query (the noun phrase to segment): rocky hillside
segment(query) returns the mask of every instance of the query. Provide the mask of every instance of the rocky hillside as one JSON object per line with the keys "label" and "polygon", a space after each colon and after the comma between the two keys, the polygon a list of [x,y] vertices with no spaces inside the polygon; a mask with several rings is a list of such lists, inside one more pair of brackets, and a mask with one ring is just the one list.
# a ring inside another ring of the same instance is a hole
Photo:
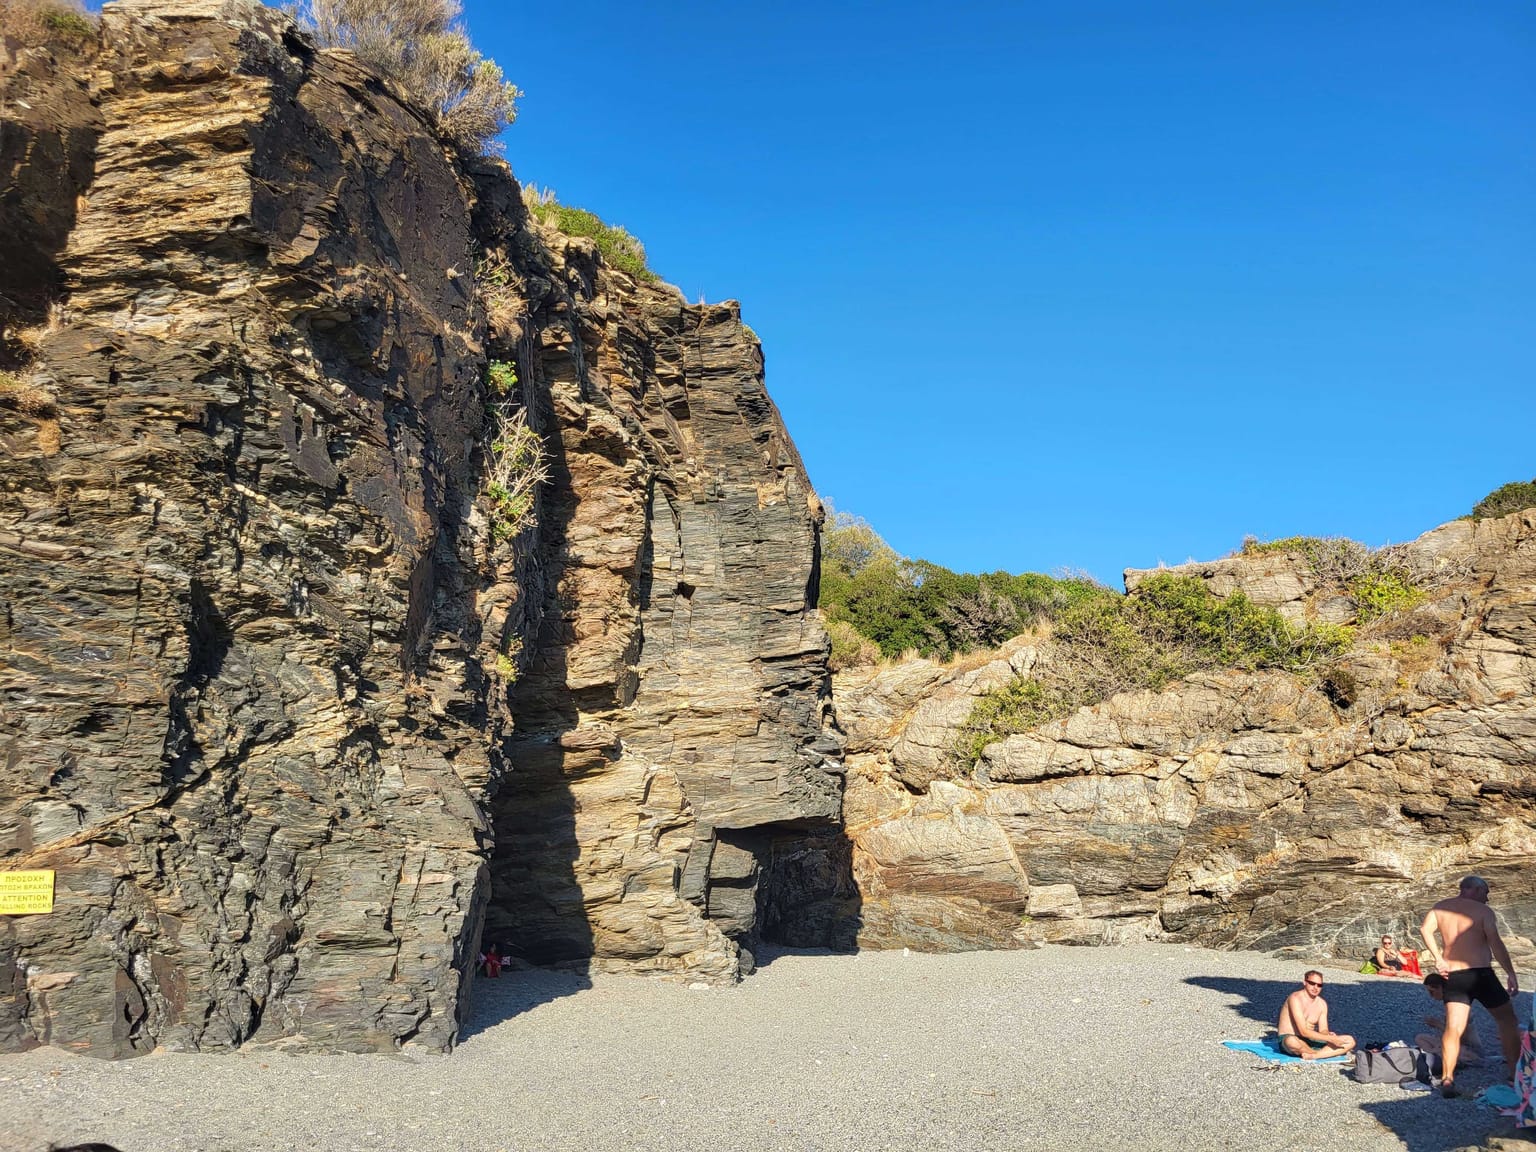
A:
{"label": "rocky hillside", "polygon": [[[1394,562],[1423,589],[1419,602],[1360,627],[1354,647],[1323,675],[1229,671],[1200,673],[1159,692],[1127,693],[987,747],[974,766],[951,753],[976,698],[1049,660],[1048,645],[1022,637],[991,656],[953,665],[917,660],[837,676],[834,693],[849,742],[845,838],[807,839],[800,904],[786,919],[802,941],[941,949],[1020,946],[1042,941],[1090,944],[1149,938],[1346,957],[1366,952],[1381,929],[1414,930],[1431,894],[1448,892],[1461,872],[1482,872],[1513,935],[1536,935],[1536,545],[1536,510],[1495,519],[1449,523],[1399,550]],[[1223,596],[1240,591],[1294,619],[1344,619],[1355,611],[1306,552],[1279,550],[1180,568]],[[1125,581],[1133,591],[1150,573],[1131,571]],[[836,879],[844,855],[855,884]]]}
{"label": "rocky hillside", "polygon": [[[51,1043],[102,1055],[263,1042],[336,1048],[448,1047],[457,1035],[482,934],[531,959],[579,959],[714,980],[734,980],[755,927],[756,879],[773,828],[835,819],[841,782],[827,764],[825,637],[812,607],[819,507],[762,382],[762,354],[732,305],[696,306],[604,267],[591,245],[531,225],[505,164],[462,158],[437,139],[427,118],[344,52],[321,52],[277,10],[243,0],[123,0],[106,6],[98,42],[72,51],[7,43],[0,89],[0,304],[7,360],[0,407],[0,869],[56,871],[53,913],[0,918],[0,1049]],[[542,434],[549,473],[533,531],[507,531],[492,479],[498,418],[486,385],[492,359],[521,377],[513,402]],[[489,260],[502,270],[494,323],[475,273]]]}

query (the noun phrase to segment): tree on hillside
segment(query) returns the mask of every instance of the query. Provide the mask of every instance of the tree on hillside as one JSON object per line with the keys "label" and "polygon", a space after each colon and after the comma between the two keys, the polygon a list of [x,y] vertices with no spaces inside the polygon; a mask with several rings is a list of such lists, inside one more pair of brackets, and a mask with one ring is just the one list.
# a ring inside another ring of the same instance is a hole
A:
{"label": "tree on hillside", "polygon": [[299,11],[322,45],[351,49],[366,63],[393,80],[435,116],[442,132],[466,150],[494,149],[497,134],[515,121],[519,89],[505,80],[501,68],[474,49],[459,19],[462,9],[457,0],[304,0]]}

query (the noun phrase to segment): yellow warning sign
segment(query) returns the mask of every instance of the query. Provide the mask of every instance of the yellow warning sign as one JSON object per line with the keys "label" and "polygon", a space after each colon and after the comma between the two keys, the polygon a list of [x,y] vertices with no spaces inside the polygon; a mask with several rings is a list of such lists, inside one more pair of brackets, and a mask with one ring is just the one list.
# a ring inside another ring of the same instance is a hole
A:
{"label": "yellow warning sign", "polygon": [[0,872],[0,915],[20,915],[50,913],[53,907],[55,874],[53,870]]}

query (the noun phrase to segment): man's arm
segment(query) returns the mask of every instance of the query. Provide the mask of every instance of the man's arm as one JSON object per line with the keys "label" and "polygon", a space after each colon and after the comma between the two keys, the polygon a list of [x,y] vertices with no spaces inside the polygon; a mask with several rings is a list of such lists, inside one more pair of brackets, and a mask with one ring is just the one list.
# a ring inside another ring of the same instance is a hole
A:
{"label": "man's arm", "polygon": [[1336,1034],[1329,1029],[1327,1004],[1323,1001],[1318,1018],[1315,1039],[1320,1039],[1331,1043],[1337,1039]]}
{"label": "man's arm", "polygon": [[1496,915],[1490,907],[1486,913],[1485,933],[1494,959],[1507,973],[1507,991],[1512,998],[1518,994],[1518,981],[1509,952],[1498,931]]}
{"label": "man's arm", "polygon": [[1443,970],[1443,959],[1436,938],[1438,926],[1435,909],[1431,908],[1422,921],[1420,928],[1420,934],[1434,961],[1435,970]]}
{"label": "man's arm", "polygon": [[1306,1001],[1302,992],[1292,993],[1291,1001],[1299,1001],[1290,1004],[1292,1021],[1295,1033],[1304,1040],[1325,1043],[1329,1042],[1332,1035],[1327,1028],[1327,1013],[1326,1004],[1322,1004],[1315,1025],[1307,1019],[1305,1011]]}

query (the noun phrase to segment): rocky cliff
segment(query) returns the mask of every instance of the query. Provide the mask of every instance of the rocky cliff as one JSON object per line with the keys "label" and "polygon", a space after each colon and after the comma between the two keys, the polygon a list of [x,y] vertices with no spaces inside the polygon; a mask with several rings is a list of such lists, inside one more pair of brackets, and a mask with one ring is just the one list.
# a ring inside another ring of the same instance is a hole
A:
{"label": "rocky cliff", "polygon": [[[753,942],[961,948],[1172,937],[1210,944],[1345,954],[1410,918],[1459,871],[1483,871],[1516,935],[1536,930],[1536,513],[1445,526],[1402,550],[1398,560],[1427,595],[1372,622],[1326,676],[1205,671],[1158,692],[1124,693],[956,762],[951,750],[977,696],[1053,659],[1042,635],[949,666],[914,660],[839,677],[833,721],[825,635],[815,608],[820,507],[763,383],[763,353],[733,304],[687,305],[674,290],[607,266],[597,247],[532,220],[506,165],[445,148],[426,115],[346,53],[321,51],[281,13],[246,0],[117,0],[92,44],[0,43],[0,871],[54,870],[54,912],[0,918],[0,1049],[50,1043],[100,1055],[255,1044],[351,1049],[452,1046],[468,1003],[477,949],[494,942],[521,959],[724,982],[751,968]],[[1273,551],[1187,568],[1219,596],[1240,590],[1296,620],[1343,621],[1354,609],[1306,552]],[[497,478],[510,421],[535,430],[545,465],[529,516],[508,518]]]}
{"label": "rocky cliff", "polygon": [[[818,506],[762,382],[762,354],[731,305],[696,306],[606,268],[591,246],[533,226],[505,166],[446,151],[423,114],[345,53],[318,51],[280,12],[241,0],[123,0],[105,7],[99,42],[71,52],[6,43],[0,147],[0,303],[8,385],[0,393],[0,869],[56,871],[53,913],[0,918],[0,1049],[51,1043],[102,1055],[263,1042],[336,1048],[449,1047],[461,1022],[488,908],[493,939],[532,959],[585,960],[716,980],[734,979],[754,931],[759,861],[772,829],[835,818],[841,781],[827,763],[825,638],[813,611]],[[536,531],[497,532],[485,370],[492,356],[513,363],[550,463]],[[474,272],[493,255],[509,264],[498,324],[489,323]]]}
{"label": "rocky cliff", "polygon": [[[1047,648],[1024,637],[989,656],[948,666],[920,660],[838,676],[834,691],[849,743],[845,849],[832,839],[807,840],[804,851],[821,857],[788,920],[802,941],[943,949],[1171,938],[1215,945],[1346,956],[1365,952],[1381,929],[1415,927],[1428,901],[1452,890],[1460,872],[1479,871],[1493,881],[1494,901],[1514,936],[1536,936],[1536,538],[1536,511],[1493,520],[1453,522],[1398,550],[1396,561],[1426,589],[1424,601],[1359,629],[1356,645],[1327,676],[1302,679],[1280,672],[1201,674],[1160,692],[1128,693],[988,747],[976,765],[957,765],[950,751],[976,697],[1047,660]],[[1240,590],[1296,619],[1340,619],[1340,595],[1301,552],[1278,552],[1184,567],[1221,596]],[[858,899],[836,883],[838,851],[847,851]],[[1125,580],[1133,590],[1148,574],[1132,571]]]}

